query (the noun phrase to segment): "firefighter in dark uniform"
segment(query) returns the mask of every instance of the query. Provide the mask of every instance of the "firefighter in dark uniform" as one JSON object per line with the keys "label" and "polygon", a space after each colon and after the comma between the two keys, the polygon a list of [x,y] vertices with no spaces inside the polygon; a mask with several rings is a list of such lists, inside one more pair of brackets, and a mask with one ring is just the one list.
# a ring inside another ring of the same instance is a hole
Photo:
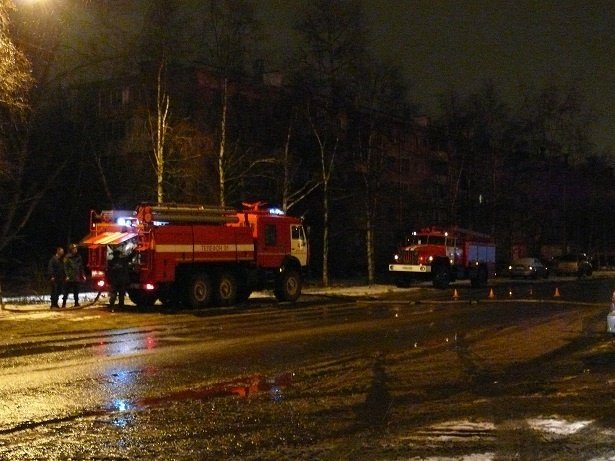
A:
{"label": "firefighter in dark uniform", "polygon": [[113,308],[117,299],[119,308],[124,308],[125,295],[130,279],[128,258],[121,256],[121,252],[117,249],[115,249],[111,260],[109,261],[107,271],[107,279],[110,286],[109,297],[110,307]]}
{"label": "firefighter in dark uniform", "polygon": [[69,250],[64,259],[64,268],[66,276],[64,290],[64,294],[62,307],[66,307],[66,302],[69,293],[73,293],[74,303],[75,307],[80,306],[79,301],[80,284],[84,282],[86,278],[82,259],[78,252],[78,248],[76,244],[69,244]]}
{"label": "firefighter in dark uniform", "polygon": [[48,268],[48,275],[51,285],[51,308],[54,309],[59,307],[58,303],[60,295],[65,295],[64,292],[65,279],[66,277],[64,267],[64,249],[61,247],[57,247],[56,252],[49,261]]}

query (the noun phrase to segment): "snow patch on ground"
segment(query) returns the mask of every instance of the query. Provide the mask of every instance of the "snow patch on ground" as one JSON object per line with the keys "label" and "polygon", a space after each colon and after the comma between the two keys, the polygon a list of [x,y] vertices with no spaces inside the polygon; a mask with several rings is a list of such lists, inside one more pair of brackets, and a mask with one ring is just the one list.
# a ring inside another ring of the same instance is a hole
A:
{"label": "snow patch on ground", "polygon": [[395,461],[492,461],[496,459],[495,454],[489,452],[487,453],[478,453],[462,455],[453,457],[443,456],[415,457],[402,459],[398,458],[395,458]]}
{"label": "snow patch on ground", "polygon": [[528,425],[533,429],[554,436],[568,436],[576,433],[593,423],[593,420],[585,420],[570,422],[562,419],[550,418],[536,418],[527,420]]}
{"label": "snow patch on ground", "polygon": [[588,461],[615,461],[615,451],[614,453],[605,456],[605,457],[592,458]]}
{"label": "snow patch on ground", "polygon": [[[31,296],[11,297],[3,298],[3,309],[0,309],[0,318],[17,313],[20,320],[26,320],[36,318],[54,317],[66,313],[62,309],[50,310],[50,295],[35,295]],[[306,287],[301,291],[305,295],[324,296],[359,297],[374,296],[401,291],[408,291],[408,288],[398,288],[394,286],[381,284],[367,285],[338,284],[327,287]],[[91,305],[97,298],[97,292],[85,292],[80,294],[80,301],[83,306]],[[250,299],[274,298],[273,293],[269,290],[255,292],[251,294]],[[106,293],[101,293],[96,304],[106,304],[108,301]],[[67,304],[68,311],[72,310],[73,298],[69,297]],[[128,300],[126,304],[132,304]]]}
{"label": "snow patch on ground", "polygon": [[[52,318],[57,316],[59,314],[55,311],[29,310],[25,310],[20,309],[17,315],[12,316],[11,319],[22,321],[38,319]],[[12,310],[10,311],[6,311],[0,312],[0,318],[5,317],[16,312]]]}
{"label": "snow patch on ground", "polygon": [[327,287],[312,287],[306,288],[301,292],[305,294],[318,295],[354,296],[363,296],[378,295],[397,292],[408,292],[409,288],[400,288],[390,285],[375,284],[373,285],[334,285]]}
{"label": "snow patch on ground", "polygon": [[[9,317],[21,320],[51,318],[74,310],[78,310],[93,304],[97,297],[97,293],[89,292],[80,293],[79,299],[82,307],[74,308],[73,303],[72,296],[69,297],[66,309],[50,309],[50,297],[47,295],[33,296],[11,297],[3,298],[0,308],[0,318],[4,318]],[[101,301],[106,302],[106,296],[98,297],[99,299],[105,298]]]}

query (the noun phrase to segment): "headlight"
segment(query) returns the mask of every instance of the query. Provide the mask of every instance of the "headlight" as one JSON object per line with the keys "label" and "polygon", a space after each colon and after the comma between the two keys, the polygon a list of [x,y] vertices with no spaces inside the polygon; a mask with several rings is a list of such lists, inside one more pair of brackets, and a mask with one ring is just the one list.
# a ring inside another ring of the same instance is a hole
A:
{"label": "headlight", "polygon": [[393,257],[395,261],[398,261],[399,259],[399,255],[397,254],[396,253]]}

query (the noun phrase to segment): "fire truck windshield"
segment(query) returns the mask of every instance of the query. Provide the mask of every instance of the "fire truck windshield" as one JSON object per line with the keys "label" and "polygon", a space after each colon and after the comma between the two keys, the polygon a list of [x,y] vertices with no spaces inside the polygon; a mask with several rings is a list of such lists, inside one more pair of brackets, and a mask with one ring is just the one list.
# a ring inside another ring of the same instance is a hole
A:
{"label": "fire truck windshield", "polygon": [[446,238],[443,236],[421,235],[413,235],[407,239],[408,244],[413,245],[428,245],[426,244],[435,245],[446,245]]}

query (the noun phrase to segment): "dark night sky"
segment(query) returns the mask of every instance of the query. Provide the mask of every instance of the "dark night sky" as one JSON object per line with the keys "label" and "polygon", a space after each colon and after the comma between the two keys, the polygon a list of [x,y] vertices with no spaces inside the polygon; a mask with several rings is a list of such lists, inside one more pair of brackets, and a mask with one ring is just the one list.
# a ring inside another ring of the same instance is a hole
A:
{"label": "dark night sky", "polygon": [[[462,92],[474,91],[484,79],[492,79],[511,104],[517,102],[518,85],[541,86],[548,78],[564,86],[576,81],[581,87],[588,101],[600,118],[594,137],[599,147],[615,151],[615,26],[615,1],[531,0],[380,0],[364,2],[375,51],[399,62],[411,87],[410,98],[422,105],[426,113],[433,115],[437,107],[436,100],[438,93],[453,87]],[[279,48],[285,45],[284,40],[275,40],[289,26],[301,0],[281,0],[262,2],[264,21]]]}

